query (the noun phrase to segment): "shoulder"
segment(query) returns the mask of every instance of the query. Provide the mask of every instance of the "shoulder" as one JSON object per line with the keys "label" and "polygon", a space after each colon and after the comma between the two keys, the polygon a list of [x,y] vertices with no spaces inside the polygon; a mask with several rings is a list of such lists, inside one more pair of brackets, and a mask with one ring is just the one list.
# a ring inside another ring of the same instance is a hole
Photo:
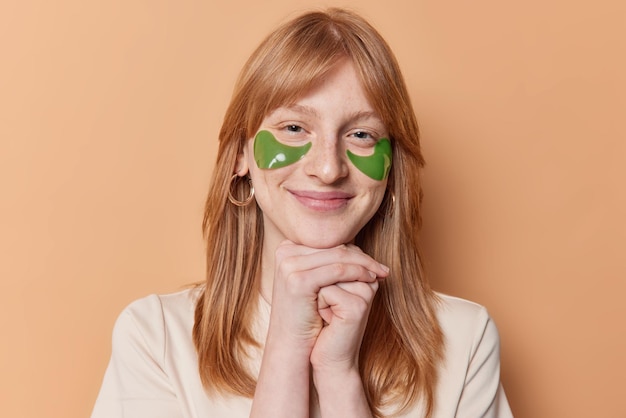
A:
{"label": "shoulder", "polygon": [[201,387],[196,376],[194,349],[191,336],[195,303],[195,290],[187,290],[167,295],[151,295],[132,302],[118,316],[113,332],[111,356],[92,417],[117,417],[126,416],[175,417],[182,416],[179,398],[183,382],[179,376],[184,376],[184,383],[192,382]]}
{"label": "shoulder", "polygon": [[485,310],[485,307],[477,303],[462,298],[440,293],[435,293],[439,299],[439,314],[449,314],[453,315],[458,314],[468,314],[473,315]]}
{"label": "shoulder", "polygon": [[439,298],[436,311],[438,319],[443,331],[447,338],[458,337],[469,337],[478,333],[482,333],[487,327],[493,327],[495,331],[495,326],[486,308],[480,304],[464,299],[443,294],[436,294]]}
{"label": "shoulder", "polygon": [[[113,345],[120,343],[124,345],[123,341],[132,342],[148,347],[164,347],[168,329],[175,327],[190,328],[193,323],[193,317],[198,291],[194,289],[188,289],[180,292],[162,295],[153,294],[134,301],[127,306],[118,316],[113,333]],[[158,357],[160,353],[152,353]]]}
{"label": "shoulder", "polygon": [[198,289],[188,289],[174,293],[159,295],[153,294],[134,301],[127,306],[122,312],[118,320],[131,320],[135,322],[140,326],[153,326],[167,319],[186,318],[194,310],[198,294]]}
{"label": "shoulder", "polygon": [[178,314],[186,311],[190,308],[194,308],[198,295],[199,289],[191,288],[173,293],[156,295],[158,294],[154,294],[135,300],[126,307],[122,313],[140,316],[153,314],[156,312],[161,312],[171,314]]}
{"label": "shoulder", "polygon": [[439,294],[439,304],[437,310],[438,319],[444,336],[445,360],[449,372],[456,369],[457,372],[466,373],[468,365],[477,362],[481,362],[492,358],[494,367],[499,365],[500,339],[497,327],[484,306],[464,299],[447,295]]}
{"label": "shoulder", "polygon": [[439,294],[439,303],[437,309],[437,316],[444,335],[445,358],[440,367],[437,402],[442,413],[435,416],[451,416],[512,417],[511,413],[500,382],[500,339],[496,325],[484,307],[474,302],[451,296]]}
{"label": "shoulder", "polygon": [[444,337],[445,367],[444,375],[458,382],[471,380],[474,373],[479,373],[499,379],[500,355],[500,338],[495,324],[484,306],[464,299],[446,295],[439,295],[439,303],[437,314]]}

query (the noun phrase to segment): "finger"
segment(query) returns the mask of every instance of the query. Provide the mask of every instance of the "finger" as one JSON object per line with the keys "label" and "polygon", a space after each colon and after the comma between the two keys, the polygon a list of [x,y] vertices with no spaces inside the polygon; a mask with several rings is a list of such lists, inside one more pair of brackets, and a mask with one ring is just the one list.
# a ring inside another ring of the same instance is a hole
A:
{"label": "finger", "polygon": [[[345,291],[361,298],[370,306],[379,286],[377,281],[373,283],[351,282],[339,283],[331,286],[336,286]],[[330,323],[333,315],[333,312],[327,298],[326,300],[327,291],[323,291],[318,299],[318,311],[323,320],[327,323]]]}
{"label": "finger", "polygon": [[[337,258],[351,260],[346,262],[363,262],[365,267],[369,266],[373,267],[370,270],[374,271],[380,277],[386,277],[389,271],[388,267],[381,263],[379,263],[370,256],[362,251],[359,247],[353,244],[344,244],[331,248],[325,249],[313,248],[293,243],[291,240],[284,240],[278,247],[283,258],[294,256],[304,256],[321,253],[324,257],[319,260],[328,260]],[[310,268],[314,267],[315,259],[308,259],[313,260]],[[304,257],[303,259],[305,262],[308,258]],[[355,256],[352,257],[348,256],[351,254]]]}
{"label": "finger", "polygon": [[379,287],[379,281],[369,283],[359,282],[347,282],[337,283],[336,286],[350,293],[360,297],[366,301],[366,302],[371,303]]}
{"label": "finger", "polygon": [[287,274],[292,271],[313,269],[328,264],[335,264],[339,263],[359,265],[372,272],[377,277],[386,277],[390,269],[378,262],[355,246],[348,247],[344,245],[325,250],[311,249],[308,247],[291,244],[285,242],[279,246],[276,252],[276,264],[281,266]]}
{"label": "finger", "polygon": [[[370,305],[369,301],[362,297],[343,289],[335,284],[321,289],[318,296],[318,310],[323,319],[329,323],[333,320],[338,319],[347,323],[360,323],[367,315],[369,311]],[[372,295],[370,300],[374,293],[370,287],[361,283],[364,287],[368,288]]]}
{"label": "finger", "polygon": [[309,270],[292,272],[287,276],[285,281],[290,289],[295,289],[297,294],[303,293],[313,295],[316,297],[322,288],[340,283],[353,283],[374,284],[378,287],[378,281],[376,275],[372,272],[361,266],[353,264],[336,263],[334,264],[325,265]]}

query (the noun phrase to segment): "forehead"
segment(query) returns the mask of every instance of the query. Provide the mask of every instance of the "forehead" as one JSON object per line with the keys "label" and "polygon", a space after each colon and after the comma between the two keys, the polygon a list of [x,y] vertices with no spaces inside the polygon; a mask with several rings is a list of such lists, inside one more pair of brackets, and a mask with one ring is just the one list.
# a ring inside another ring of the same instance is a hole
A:
{"label": "forehead", "polygon": [[380,118],[369,98],[356,68],[352,61],[347,59],[342,59],[321,76],[309,84],[308,88],[290,94],[278,95],[285,99],[276,104],[268,114],[285,111],[313,117],[318,117],[328,109],[343,113],[351,113],[354,117],[363,119],[370,118]]}

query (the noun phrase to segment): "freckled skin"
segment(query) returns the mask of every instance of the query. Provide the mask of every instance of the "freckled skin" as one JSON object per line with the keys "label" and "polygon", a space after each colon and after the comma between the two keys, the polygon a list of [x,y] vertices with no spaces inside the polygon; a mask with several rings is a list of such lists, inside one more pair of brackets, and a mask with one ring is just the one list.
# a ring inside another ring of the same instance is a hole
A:
{"label": "freckled skin", "polygon": [[[258,167],[262,169],[274,169],[284,167],[295,163],[301,159],[308,152],[312,145],[310,142],[302,146],[294,147],[280,143],[269,131],[263,130],[256,135],[254,145],[254,156]],[[375,145],[373,154],[369,156],[360,156],[355,154],[348,150],[347,155],[356,168],[372,179],[380,181],[385,180],[391,167],[392,155],[391,144],[387,138],[383,138]]]}

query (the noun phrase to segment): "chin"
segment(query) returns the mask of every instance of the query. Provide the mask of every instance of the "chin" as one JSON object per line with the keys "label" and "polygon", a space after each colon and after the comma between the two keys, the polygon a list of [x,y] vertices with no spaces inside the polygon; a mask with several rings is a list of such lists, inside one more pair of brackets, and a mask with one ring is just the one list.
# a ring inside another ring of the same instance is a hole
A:
{"label": "chin", "polygon": [[344,236],[333,234],[326,236],[319,236],[319,235],[315,237],[311,236],[304,237],[300,236],[294,237],[295,238],[290,240],[294,242],[294,243],[306,246],[311,248],[322,249],[327,249],[336,247],[342,245],[346,244],[353,243],[354,239],[354,235],[346,235]]}

